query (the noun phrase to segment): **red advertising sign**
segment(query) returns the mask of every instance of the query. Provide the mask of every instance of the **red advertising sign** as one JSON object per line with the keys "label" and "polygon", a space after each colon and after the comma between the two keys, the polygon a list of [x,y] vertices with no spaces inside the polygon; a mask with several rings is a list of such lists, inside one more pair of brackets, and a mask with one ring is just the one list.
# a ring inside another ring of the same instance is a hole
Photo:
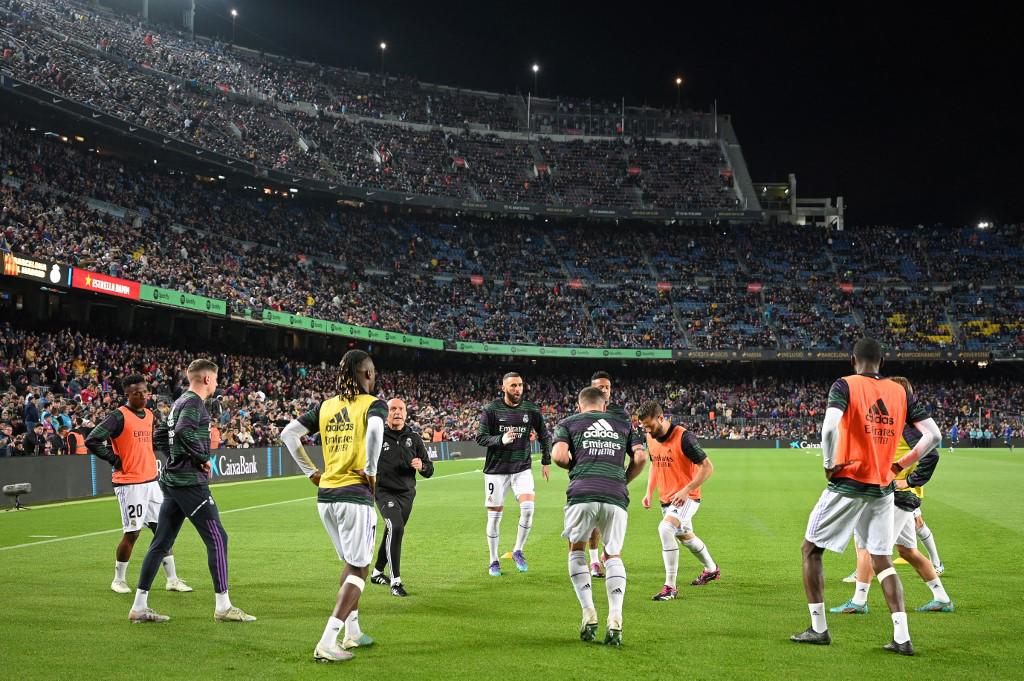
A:
{"label": "red advertising sign", "polygon": [[852,282],[841,282],[839,286],[840,290],[844,293],[848,294],[852,294],[854,290],[854,286]]}
{"label": "red advertising sign", "polygon": [[671,291],[673,287],[671,282],[667,281],[658,281],[657,284],[657,290],[660,292],[666,292]]}
{"label": "red advertising sign", "polygon": [[472,284],[475,286],[479,286],[483,285],[484,281],[484,277],[480,275],[471,275],[470,279]]}
{"label": "red advertising sign", "polygon": [[747,293],[760,293],[763,289],[763,284],[760,282],[749,282],[747,286]]}
{"label": "red advertising sign", "polygon": [[140,283],[75,268],[72,277],[72,287],[103,294],[136,300],[140,299]]}
{"label": "red advertising sign", "polygon": [[584,285],[581,279],[577,278],[574,278],[569,281],[569,286],[571,289],[578,290],[583,289]]}

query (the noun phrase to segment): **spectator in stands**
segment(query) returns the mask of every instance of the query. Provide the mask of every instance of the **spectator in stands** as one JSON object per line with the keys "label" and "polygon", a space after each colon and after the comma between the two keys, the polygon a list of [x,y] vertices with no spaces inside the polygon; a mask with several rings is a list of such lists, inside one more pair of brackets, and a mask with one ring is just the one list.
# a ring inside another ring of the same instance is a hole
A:
{"label": "spectator in stands", "polygon": [[46,454],[49,444],[44,432],[44,424],[36,422],[31,430],[26,433],[23,445],[23,454],[30,456],[41,456]]}

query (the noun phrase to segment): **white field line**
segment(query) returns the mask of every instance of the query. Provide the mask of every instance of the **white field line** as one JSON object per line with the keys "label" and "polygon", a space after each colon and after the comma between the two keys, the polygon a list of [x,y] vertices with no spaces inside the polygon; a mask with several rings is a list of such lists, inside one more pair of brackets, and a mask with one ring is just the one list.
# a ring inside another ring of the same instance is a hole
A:
{"label": "white field line", "polygon": [[[40,545],[66,541],[114,533],[123,532],[122,527],[65,537],[61,537],[35,542],[0,547],[0,552]],[[310,500],[316,498],[310,495],[300,498],[222,511],[223,514],[259,509]],[[479,473],[483,470],[477,469],[472,471],[432,477],[421,482]],[[259,480],[250,482],[264,482],[264,480]]]}

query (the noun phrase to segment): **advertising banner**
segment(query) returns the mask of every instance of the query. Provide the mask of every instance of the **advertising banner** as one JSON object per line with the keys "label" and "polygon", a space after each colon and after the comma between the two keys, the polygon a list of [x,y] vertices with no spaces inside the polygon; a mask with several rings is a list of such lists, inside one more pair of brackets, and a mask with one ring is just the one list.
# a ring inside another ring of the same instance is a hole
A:
{"label": "advertising banner", "polygon": [[73,268],[72,285],[75,288],[127,299],[140,300],[140,283],[85,270]]}
{"label": "advertising banner", "polygon": [[194,294],[142,284],[140,288],[140,300],[147,301],[162,305],[191,310],[199,312],[223,315],[227,313],[227,303],[223,301]]}

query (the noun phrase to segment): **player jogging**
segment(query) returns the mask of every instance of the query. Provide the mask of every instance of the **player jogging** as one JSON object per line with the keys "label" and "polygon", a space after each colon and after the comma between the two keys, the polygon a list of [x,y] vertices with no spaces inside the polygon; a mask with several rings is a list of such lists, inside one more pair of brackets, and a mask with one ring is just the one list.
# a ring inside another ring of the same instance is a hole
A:
{"label": "player jogging", "polygon": [[693,518],[699,509],[701,501],[701,486],[712,474],[713,466],[694,434],[665,417],[662,407],[657,401],[644,403],[639,413],[640,422],[647,433],[647,446],[651,462],[647,490],[642,502],[643,508],[650,508],[652,496],[657,488],[662,510],[663,518],[658,527],[662,545],[665,579],[664,587],[651,598],[656,601],[673,600],[678,594],[676,586],[679,551],[677,541],[682,543],[703,566],[702,572],[690,583],[695,586],[704,585],[720,578],[720,568],[712,558],[705,544],[693,531]]}
{"label": "player jogging", "polygon": [[[596,371],[591,378],[591,386],[600,390],[604,395],[607,402],[605,412],[620,418],[631,424],[631,420],[623,406],[612,403],[612,389],[610,373],[603,371]],[[599,553],[600,529],[595,528],[589,542],[590,569],[592,577],[601,578],[605,576]]]}
{"label": "player jogging", "polygon": [[[826,645],[832,643],[825,616],[822,554],[825,549],[842,553],[855,530],[862,539],[892,614],[894,632],[892,641],[884,646],[885,650],[905,655],[915,654],[910,638],[901,582],[892,564],[894,507],[892,497],[894,475],[915,462],[940,442],[941,434],[925,410],[904,387],[878,374],[883,358],[882,348],[874,339],[862,338],[854,347],[852,362],[855,374],[836,380],[830,391],[822,429],[822,457],[828,485],[810,514],[803,544],[803,579],[811,620],[810,628],[790,637],[793,642]],[[915,447],[897,463],[892,462],[902,431],[906,423],[912,424],[923,434]]]}
{"label": "player jogging", "polygon": [[[358,607],[374,552],[376,520],[374,498],[378,460],[383,442],[384,422],[388,415],[387,405],[372,394],[376,378],[375,367],[370,355],[361,350],[349,350],[341,360],[337,394],[287,425],[281,435],[281,439],[305,475],[318,487],[317,502],[320,517],[340,559],[345,563],[334,608],[321,638],[314,648],[314,659],[323,662],[345,661],[353,657],[348,649],[373,645],[373,639],[362,632],[359,624]],[[320,432],[324,459],[324,472],[320,472],[306,454],[300,439],[304,434]],[[340,649],[337,639],[343,628],[344,636]]]}
{"label": "player jogging", "polygon": [[[148,394],[148,387],[144,376],[134,374],[125,377],[121,383],[127,399],[126,404],[112,412],[90,432],[85,441],[85,445],[89,452],[113,466],[112,481],[121,512],[123,535],[116,549],[115,575],[110,587],[115,593],[129,594],[131,590],[126,581],[126,574],[133,549],[143,526],[148,527],[155,533],[163,496],[158,483],[157,463],[153,447],[154,413],[145,407]],[[169,550],[162,562],[167,577],[166,590],[190,593],[193,589],[176,576],[174,555]]]}
{"label": "player jogging", "polygon": [[485,500],[488,516],[486,531],[490,555],[489,575],[501,576],[499,557],[500,529],[505,496],[510,488],[520,506],[520,516],[516,542],[512,556],[520,573],[529,569],[522,551],[532,526],[535,498],[532,468],[530,430],[536,432],[541,445],[542,477],[549,481],[550,451],[551,444],[543,418],[536,404],[523,400],[523,382],[519,373],[509,372],[502,379],[502,397],[484,406],[479,418],[477,443],[487,449],[484,470]]}
{"label": "player jogging", "polygon": [[[917,463],[906,467],[895,478],[895,491],[893,497],[896,508],[894,515],[894,535],[899,555],[916,570],[933,594],[933,599],[921,607],[917,608],[917,612],[952,612],[954,607],[939,578],[938,572],[932,562],[917,550],[918,531],[915,524],[920,518],[919,513],[924,493],[923,486],[930,480],[939,461],[938,446],[925,453]],[[856,532],[854,536],[857,547],[856,585],[853,597],[845,603],[829,610],[837,613],[864,614],[868,612],[867,599],[873,572],[869,555],[863,546],[863,541]],[[909,452],[912,445],[919,441],[921,434],[913,425],[905,425],[900,445],[893,457],[896,462]],[[903,386],[909,394],[914,394],[908,379],[901,377],[891,377],[891,380]]]}
{"label": "player jogging", "polygon": [[168,461],[160,476],[160,484],[164,497],[160,510],[157,529],[143,562],[133,605],[128,617],[131,622],[166,622],[169,618],[153,611],[148,605],[149,590],[161,562],[173,546],[184,521],[189,519],[206,545],[209,568],[215,591],[215,621],[248,622],[257,619],[231,604],[228,592],[228,536],[220,520],[219,513],[208,484],[210,473],[210,417],[204,403],[217,389],[218,366],[208,359],[197,359],[187,367],[188,389],[175,401],[165,424],[155,430],[154,439],[167,441]]}
{"label": "player jogging", "polygon": [[583,388],[578,397],[579,413],[564,419],[555,429],[552,457],[556,464],[569,470],[563,537],[569,541],[568,572],[583,612],[580,637],[584,641],[595,641],[598,624],[585,548],[595,528],[599,528],[604,539],[607,576],[605,584],[609,609],[604,644],[618,646],[622,644],[622,610],[627,578],[621,555],[628,519],[628,484],[641,473],[646,459],[641,441],[629,422],[605,411],[606,399],[602,391],[593,387]]}

